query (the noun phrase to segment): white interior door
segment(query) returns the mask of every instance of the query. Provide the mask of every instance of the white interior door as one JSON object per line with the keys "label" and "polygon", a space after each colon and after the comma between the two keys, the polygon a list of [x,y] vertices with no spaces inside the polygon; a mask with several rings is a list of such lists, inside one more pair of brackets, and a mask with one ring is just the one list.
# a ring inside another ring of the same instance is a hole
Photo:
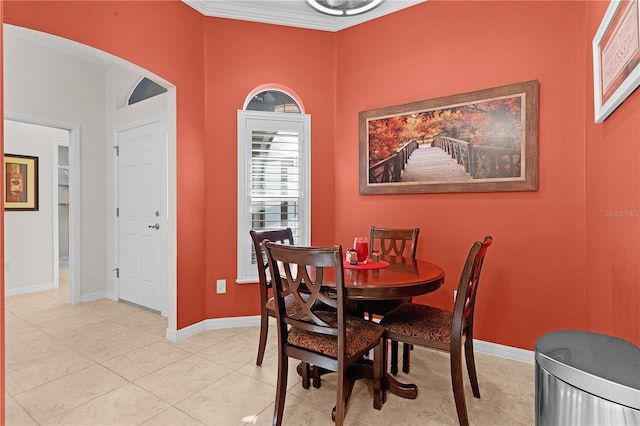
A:
{"label": "white interior door", "polygon": [[158,311],[164,311],[166,295],[164,269],[166,248],[166,200],[163,195],[166,191],[166,143],[167,137],[166,124],[162,121],[156,121],[118,132],[118,205],[119,209],[118,228],[118,265],[119,269],[118,298]]}

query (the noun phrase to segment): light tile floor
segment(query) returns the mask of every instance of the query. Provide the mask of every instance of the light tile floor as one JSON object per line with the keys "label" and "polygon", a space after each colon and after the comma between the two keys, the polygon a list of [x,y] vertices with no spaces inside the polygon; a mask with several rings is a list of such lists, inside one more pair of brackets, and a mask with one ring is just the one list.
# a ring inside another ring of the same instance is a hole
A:
{"label": "light tile floor", "polygon": [[[75,305],[68,305],[68,290],[63,286],[59,289],[6,298],[6,425],[266,425],[271,423],[275,393],[277,351],[275,347],[275,324],[270,328],[272,332],[262,368],[255,365],[258,336],[258,327],[210,330],[179,342],[165,340],[166,318],[125,303],[103,300]],[[346,425],[455,425],[457,420],[450,384],[448,357],[444,354],[417,348],[412,353],[412,371],[410,375],[399,375],[399,380],[419,384],[419,394],[417,400],[406,400],[391,394],[380,412],[372,408],[372,384],[361,380],[355,386],[346,418]],[[482,399],[474,399],[467,384],[467,401],[471,423],[477,425],[529,425],[534,423],[534,366],[483,354],[477,354],[479,381]],[[303,390],[295,372],[297,361],[291,360],[290,366],[284,425],[333,425],[330,415],[336,396],[335,374],[325,376],[321,389]]]}

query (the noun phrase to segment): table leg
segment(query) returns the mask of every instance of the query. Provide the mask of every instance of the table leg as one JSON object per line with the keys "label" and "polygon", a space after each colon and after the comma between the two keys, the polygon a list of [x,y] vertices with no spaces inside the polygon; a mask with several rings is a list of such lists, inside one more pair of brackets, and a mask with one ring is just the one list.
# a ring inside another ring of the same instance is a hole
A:
{"label": "table leg", "polygon": [[322,374],[326,373],[327,371],[320,368],[316,366],[312,366],[311,372],[311,376],[314,389],[315,388],[320,388],[321,384],[321,378]]}
{"label": "table leg", "polygon": [[297,366],[296,370],[298,374],[303,380],[303,388],[308,389],[311,382],[314,388],[320,388],[321,384],[321,376],[331,371],[319,367],[302,362]]}
{"label": "table leg", "polygon": [[[385,369],[384,377],[382,381],[382,393],[379,401],[374,401],[375,408],[380,409],[382,404],[386,401],[386,390],[400,397],[408,399],[417,399],[418,387],[414,384],[406,384],[399,381]],[[308,386],[308,379],[312,378],[314,388],[319,388],[321,384],[321,376],[331,371],[328,370],[301,362],[297,368],[298,374],[304,379]],[[355,368],[355,374],[352,375],[349,385],[351,388],[355,380],[362,378],[373,379],[373,361],[364,358],[363,360],[350,368]],[[386,359],[386,355],[383,365],[387,366]],[[309,371],[304,367],[309,366]]]}
{"label": "table leg", "polygon": [[[397,363],[395,373],[392,369],[393,365],[389,366],[387,360],[389,354],[388,350],[387,339],[383,339],[382,348],[383,364],[384,372],[383,395],[382,393],[383,403],[386,398],[385,391],[388,391],[398,396],[409,399],[416,399],[418,391],[417,385],[413,384],[405,384],[398,381],[392,374],[397,374]],[[393,363],[393,358],[394,350],[391,351],[392,358],[391,362]],[[395,353],[397,354],[397,347]],[[397,362],[397,356],[396,357],[396,364]],[[391,343],[395,343],[392,340]]]}
{"label": "table leg", "polygon": [[391,349],[390,368],[391,374],[396,375],[398,372],[398,353],[399,343],[396,341],[392,340],[391,343]]}
{"label": "table leg", "polygon": [[385,376],[386,385],[386,389],[390,392],[398,396],[409,399],[416,399],[418,391],[417,385],[413,384],[405,384],[398,381],[395,377],[388,373],[386,373]]}

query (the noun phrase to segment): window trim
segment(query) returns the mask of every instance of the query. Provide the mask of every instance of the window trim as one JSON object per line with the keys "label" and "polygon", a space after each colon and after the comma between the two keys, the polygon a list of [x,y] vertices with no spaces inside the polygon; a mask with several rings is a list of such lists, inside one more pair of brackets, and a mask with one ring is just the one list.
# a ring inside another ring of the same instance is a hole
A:
{"label": "window trim", "polygon": [[[311,240],[311,116],[307,114],[297,114],[256,111],[238,110],[237,120],[238,128],[238,139],[237,143],[238,151],[237,209],[237,272],[236,283],[241,284],[258,282],[257,269],[250,267],[252,242],[249,233],[251,226],[251,214],[250,209],[251,195],[249,186],[251,169],[251,142],[251,130],[256,128],[250,124],[257,121],[264,121],[270,123],[285,122],[289,123],[294,122],[302,125],[302,132],[300,136],[300,170],[305,172],[301,173],[300,189],[301,193],[300,202],[300,222],[299,234],[295,244],[309,245]],[[247,270],[253,270],[254,274],[247,274]]]}

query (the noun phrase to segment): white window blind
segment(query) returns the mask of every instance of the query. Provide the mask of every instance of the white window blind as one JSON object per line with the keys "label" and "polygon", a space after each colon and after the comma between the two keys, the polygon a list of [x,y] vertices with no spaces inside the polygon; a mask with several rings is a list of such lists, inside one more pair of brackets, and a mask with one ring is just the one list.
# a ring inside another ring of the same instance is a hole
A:
{"label": "white window blind", "polygon": [[239,132],[243,139],[239,140],[238,221],[238,282],[256,282],[257,276],[256,258],[249,234],[249,229],[262,230],[292,227],[295,244],[309,244],[310,214],[309,184],[310,180],[309,160],[309,125],[310,119],[308,115],[239,111],[239,126],[243,125]]}
{"label": "white window blind", "polygon": [[291,227],[294,233],[294,241],[297,241],[299,222],[298,212],[300,193],[299,140],[300,135],[293,132],[252,130],[251,168],[251,203],[252,229],[259,230],[266,230]]}

